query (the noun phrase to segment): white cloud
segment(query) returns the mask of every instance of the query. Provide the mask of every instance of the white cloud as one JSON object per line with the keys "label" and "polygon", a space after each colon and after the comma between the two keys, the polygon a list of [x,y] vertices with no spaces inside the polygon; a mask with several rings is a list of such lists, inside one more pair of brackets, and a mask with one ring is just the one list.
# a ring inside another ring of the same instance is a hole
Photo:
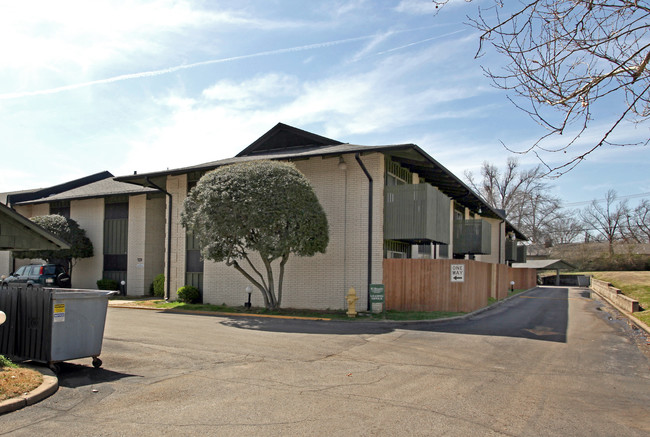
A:
{"label": "white cloud", "polygon": [[185,89],[176,91],[157,103],[173,110],[168,118],[158,120],[158,125],[132,144],[123,171],[152,171],[198,164],[233,156],[278,122],[283,122],[307,129],[316,129],[317,133],[344,141],[356,136],[385,134],[399,128],[433,120],[461,119],[487,111],[485,106],[453,107],[456,102],[495,91],[480,84],[469,86],[461,83],[467,78],[461,74],[450,80],[441,80],[433,84],[412,83],[413,74],[444,61],[445,56],[435,56],[442,48],[434,46],[419,53],[385,56],[370,70],[362,69],[337,72],[319,79],[301,80],[297,76],[273,72],[239,80],[221,80],[206,88],[195,98],[187,98]]}
{"label": "white cloud", "polygon": [[420,0],[403,0],[394,8],[397,12],[420,15],[421,14],[433,14],[436,10],[435,4],[429,0],[425,2]]}
{"label": "white cloud", "polygon": [[[29,70],[33,76],[47,72],[53,76],[66,74],[76,78],[84,77],[94,69],[107,66],[113,69],[134,60],[150,59],[154,62],[160,62],[157,56],[173,57],[181,54],[175,46],[180,39],[184,45],[182,49],[186,53],[193,49],[212,51],[219,46],[219,36],[234,28],[281,29],[304,26],[304,22],[276,21],[250,16],[247,11],[227,10],[204,10],[188,0],[152,0],[139,2],[111,0],[69,0],[60,2],[25,0],[15,2],[3,2],[0,6],[0,40],[12,43],[3,45],[3,60],[0,71],[20,70],[23,77]],[[198,31],[210,32],[209,38]]]}
{"label": "white cloud", "polygon": [[[434,14],[438,9],[433,1],[411,0],[401,0],[399,4],[394,8],[398,12],[417,15],[428,14]],[[471,0],[449,0],[443,8],[454,8],[471,2]],[[481,0],[476,0],[473,2],[477,3]]]}
{"label": "white cloud", "polygon": [[258,107],[265,104],[271,99],[275,99],[283,97],[295,97],[298,93],[300,84],[296,77],[283,74],[271,73],[264,75],[259,75],[249,80],[245,80],[241,82],[236,82],[232,80],[223,80],[204,90],[202,94],[208,101],[217,101],[221,104],[225,104],[231,107],[244,108],[249,108]]}

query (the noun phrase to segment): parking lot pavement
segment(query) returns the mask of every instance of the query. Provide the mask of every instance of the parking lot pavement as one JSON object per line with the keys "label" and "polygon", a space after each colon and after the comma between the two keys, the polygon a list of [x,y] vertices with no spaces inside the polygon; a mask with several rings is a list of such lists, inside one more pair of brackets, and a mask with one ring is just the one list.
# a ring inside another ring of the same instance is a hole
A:
{"label": "parking lot pavement", "polygon": [[650,373],[649,360],[632,342],[624,324],[610,319],[597,309],[603,304],[566,289],[533,293],[467,320],[440,324],[392,324],[294,321],[186,315],[115,308],[109,308],[102,355],[104,367],[95,370],[87,358],[62,365],[59,392],[38,404],[0,417],[0,435],[294,435],[590,435],[649,435]]}

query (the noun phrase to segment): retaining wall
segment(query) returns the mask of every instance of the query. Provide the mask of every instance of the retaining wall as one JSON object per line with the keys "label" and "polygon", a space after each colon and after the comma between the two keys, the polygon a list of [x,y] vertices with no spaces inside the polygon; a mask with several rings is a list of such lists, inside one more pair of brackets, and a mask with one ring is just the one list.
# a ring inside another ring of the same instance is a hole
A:
{"label": "retaining wall", "polygon": [[629,297],[622,294],[621,290],[616,288],[611,284],[607,282],[591,278],[591,283],[590,288],[600,295],[611,301],[621,309],[630,313],[636,312],[640,311],[639,306],[639,302]]}

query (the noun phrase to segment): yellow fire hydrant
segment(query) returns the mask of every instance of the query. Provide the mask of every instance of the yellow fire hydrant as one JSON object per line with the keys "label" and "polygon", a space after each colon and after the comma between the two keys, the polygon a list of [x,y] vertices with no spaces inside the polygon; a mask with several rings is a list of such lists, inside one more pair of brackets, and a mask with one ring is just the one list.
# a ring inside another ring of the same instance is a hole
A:
{"label": "yellow fire hydrant", "polygon": [[348,317],[354,317],[358,314],[357,313],[355,309],[356,302],[358,299],[355,289],[351,287],[348,292],[347,296],[346,297],[348,305],[348,309],[347,313]]}

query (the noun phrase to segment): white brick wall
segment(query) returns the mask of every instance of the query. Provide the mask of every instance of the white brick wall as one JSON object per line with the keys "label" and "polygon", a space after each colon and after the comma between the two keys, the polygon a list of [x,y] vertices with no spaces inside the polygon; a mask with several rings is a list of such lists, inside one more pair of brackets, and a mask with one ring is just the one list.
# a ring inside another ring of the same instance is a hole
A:
{"label": "white brick wall", "polygon": [[[477,217],[489,222],[491,226],[491,253],[488,255],[477,255],[476,260],[478,261],[497,264],[499,263],[503,263],[505,258],[505,224],[501,224],[501,220],[483,217]],[[501,233],[499,231],[501,227]]]}
{"label": "white brick wall", "polygon": [[[141,296],[149,293],[149,286],[157,274],[164,272],[165,227],[166,202],[164,197],[158,196],[148,200],[146,194],[129,197],[128,250],[127,291],[129,295]],[[103,238],[104,216],[104,198],[95,199],[71,201],[71,218],[77,221],[93,244],[94,257],[79,260],[73,270],[72,287],[96,289],[96,281],[102,278],[103,270]],[[17,206],[16,210],[27,217],[49,214],[49,203],[33,205]],[[12,269],[10,252],[0,252],[0,274],[9,274]],[[16,260],[16,267],[32,262],[30,260]]]}
{"label": "white brick wall", "polygon": [[147,204],[146,195],[129,196],[128,226],[127,269],[127,295],[143,296],[147,291],[144,287],[145,266],[146,230],[146,208]]}
{"label": "white brick wall", "polygon": [[[180,216],[183,206],[183,202],[187,195],[187,175],[167,176],[166,190],[173,196],[172,213],[172,225],[170,277],[165,279],[170,281],[170,299],[176,299],[176,293],[179,288],[185,285],[185,266],[186,234],[185,229],[181,226]],[[165,255],[165,273],[167,270],[166,266],[167,260],[167,255]],[[167,237],[167,230],[165,227],[165,240]]]}
{"label": "white brick wall", "polygon": [[[347,305],[344,297],[350,287],[355,287],[358,295],[357,310],[365,310],[367,303],[367,234],[368,180],[352,155],[344,155],[348,170],[344,171],[338,169],[338,158],[315,158],[297,162],[296,166],[311,182],[328,218],[330,242],[326,253],[304,258],[292,256],[286,264],[282,303],[283,307],[326,309],[344,309]],[[204,302],[217,304],[242,305],[247,297],[244,291],[249,282],[238,272],[225,264],[206,261],[204,275]],[[382,154],[371,154],[361,158],[374,180],[373,201],[373,283],[382,283],[383,235],[383,207],[384,161]],[[261,294],[255,289],[252,298],[253,306],[264,306]],[[175,267],[179,270],[184,268],[184,260]],[[179,205],[178,195],[174,193],[174,202]],[[182,244],[184,250],[184,230]],[[182,228],[175,226],[177,232]],[[168,191],[172,191],[168,182]]]}
{"label": "white brick wall", "polygon": [[72,288],[82,288],[97,289],[96,281],[102,278],[103,266],[103,238],[104,216],[104,198],[97,199],[77,200],[72,200],[70,204],[70,213],[71,219],[76,220],[80,227],[86,231],[86,236],[93,242],[94,256],[90,258],[79,259],[74,268],[72,275]]}
{"label": "white brick wall", "polygon": [[2,275],[7,276],[12,273],[13,269],[13,265],[10,251],[0,251],[0,276]]}
{"label": "white brick wall", "polygon": [[166,221],[166,200],[165,196],[155,196],[147,200],[146,207],[145,241],[144,274],[144,294],[148,294],[150,285],[153,281],[156,275],[164,273]]}

